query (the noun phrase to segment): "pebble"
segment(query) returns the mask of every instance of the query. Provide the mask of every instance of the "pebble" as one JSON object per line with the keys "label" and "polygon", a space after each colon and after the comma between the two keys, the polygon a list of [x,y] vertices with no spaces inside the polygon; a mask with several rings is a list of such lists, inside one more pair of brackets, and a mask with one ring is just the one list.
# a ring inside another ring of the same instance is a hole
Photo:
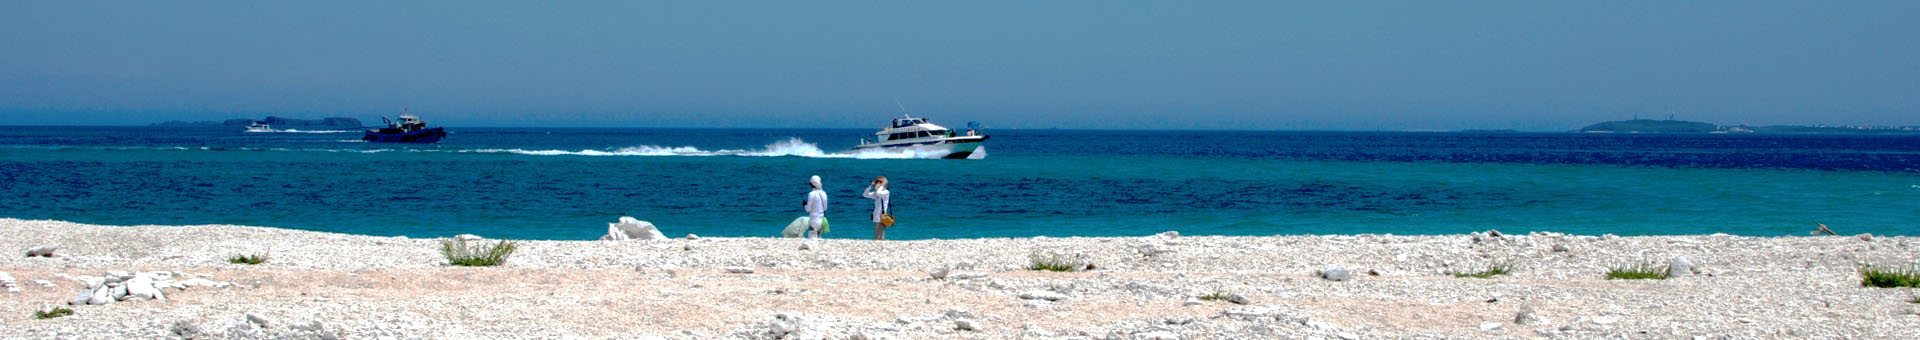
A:
{"label": "pebble", "polygon": [[1234,304],[1245,305],[1252,304],[1252,301],[1248,298],[1240,294],[1236,293],[1229,293],[1226,298],[1230,302]]}
{"label": "pebble", "polygon": [[1502,329],[1503,323],[1497,322],[1487,322],[1479,324],[1479,329],[1483,331],[1494,331]]}
{"label": "pebble", "polygon": [[959,272],[957,273],[952,273],[947,276],[948,279],[953,280],[960,280],[975,279],[984,278],[990,276],[986,273],[982,272]]}
{"label": "pebble", "polygon": [[15,278],[10,274],[0,270],[0,288],[4,288],[8,292],[13,293],[17,293],[21,291]]}
{"label": "pebble", "polygon": [[737,266],[733,266],[724,268],[724,272],[728,273],[737,274],[750,274],[756,271],[752,268]]}
{"label": "pebble", "polygon": [[1023,299],[1034,300],[1058,301],[1066,299],[1068,297],[1062,294],[1050,291],[1030,291],[1028,292],[1020,293],[1019,297]]}
{"label": "pebble", "polygon": [[264,329],[267,328],[271,328],[271,322],[267,319],[259,314],[253,313],[246,313],[245,317],[248,322],[257,326]]}
{"label": "pebble", "polygon": [[1340,267],[1332,267],[1321,271],[1320,276],[1325,279],[1333,281],[1346,281],[1351,279],[1351,274],[1347,269]]}
{"label": "pebble", "polygon": [[949,275],[949,269],[945,268],[941,268],[932,271],[929,273],[930,277],[937,280],[944,279]]}

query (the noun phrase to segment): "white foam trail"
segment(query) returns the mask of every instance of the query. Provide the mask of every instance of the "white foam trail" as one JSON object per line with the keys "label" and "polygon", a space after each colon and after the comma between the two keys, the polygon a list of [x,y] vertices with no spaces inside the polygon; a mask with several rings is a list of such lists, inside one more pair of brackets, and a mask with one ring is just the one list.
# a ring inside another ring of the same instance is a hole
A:
{"label": "white foam trail", "polygon": [[757,150],[726,149],[716,150],[705,150],[690,146],[669,147],[649,145],[629,147],[607,150],[542,150],[512,149],[490,149],[462,150],[458,152],[494,153],[506,153],[542,156],[720,156],[779,157],[886,159],[939,158],[946,156],[946,151],[929,151],[913,149],[878,150],[866,150],[835,153],[825,152],[816,145],[797,138],[790,138],[787,140],[773,143]]}
{"label": "white foam trail", "polygon": [[267,131],[244,131],[248,133],[297,133],[320,134],[345,133],[355,133],[361,131],[355,130],[303,130],[293,129],[273,130],[271,129]]}

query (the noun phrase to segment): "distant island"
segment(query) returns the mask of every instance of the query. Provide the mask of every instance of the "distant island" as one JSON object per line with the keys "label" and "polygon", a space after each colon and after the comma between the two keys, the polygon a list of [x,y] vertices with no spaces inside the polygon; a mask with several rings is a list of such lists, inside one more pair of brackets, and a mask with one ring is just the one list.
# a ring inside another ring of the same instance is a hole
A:
{"label": "distant island", "polygon": [[1920,126],[1749,126],[1745,125],[1729,126],[1719,126],[1710,123],[1672,120],[1632,119],[1634,120],[1613,121],[1591,124],[1577,131],[1587,133],[1644,133],[1667,134],[1721,133],[1807,134],[1920,134]]}
{"label": "distant island", "polygon": [[151,124],[151,126],[180,127],[201,127],[228,126],[245,127],[255,122],[259,122],[270,125],[275,128],[339,129],[356,129],[364,127],[361,121],[354,118],[336,117],[330,117],[316,120],[298,119],[269,116],[259,120],[248,118],[238,118],[221,121],[196,121],[192,122],[176,120]]}

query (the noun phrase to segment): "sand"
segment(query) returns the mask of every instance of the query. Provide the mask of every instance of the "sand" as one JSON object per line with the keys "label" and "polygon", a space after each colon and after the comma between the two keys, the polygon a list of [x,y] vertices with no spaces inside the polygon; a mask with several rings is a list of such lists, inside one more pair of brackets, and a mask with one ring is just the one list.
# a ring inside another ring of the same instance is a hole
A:
{"label": "sand", "polygon": [[[1173,236],[895,241],[714,238],[643,241],[520,241],[521,248],[500,267],[452,267],[438,252],[441,240],[362,236],[247,226],[98,226],[55,221],[0,219],[0,269],[15,277],[22,292],[0,294],[0,338],[110,339],[176,337],[182,333],[201,338],[763,338],[827,339],[1016,338],[1663,338],[1920,338],[1920,307],[1911,288],[1862,288],[1857,268],[1863,263],[1909,267],[1920,261],[1913,237],[1574,236],[1561,234],[1404,236],[1372,235],[1239,237]],[[72,307],[74,316],[34,320],[34,310],[68,302],[84,286],[75,278],[113,271],[168,271],[236,285],[228,288],[197,287],[167,291],[167,299]],[[1682,255],[1695,265],[1695,274],[1663,280],[1607,280],[1608,267],[1649,262],[1663,265]],[[1036,254],[1090,262],[1095,269],[1075,272],[1027,271]],[[1457,278],[1449,273],[1483,270],[1495,264],[1513,267],[1513,273],[1487,279]],[[23,257],[28,248],[58,243],[56,258]],[[270,259],[261,265],[229,264],[227,257],[263,253]],[[1338,266],[1354,273],[1346,282],[1323,279],[1315,273]],[[1245,304],[1194,299],[1215,293],[1241,295]],[[1065,299],[1054,301],[1020,298],[1051,293]]]}

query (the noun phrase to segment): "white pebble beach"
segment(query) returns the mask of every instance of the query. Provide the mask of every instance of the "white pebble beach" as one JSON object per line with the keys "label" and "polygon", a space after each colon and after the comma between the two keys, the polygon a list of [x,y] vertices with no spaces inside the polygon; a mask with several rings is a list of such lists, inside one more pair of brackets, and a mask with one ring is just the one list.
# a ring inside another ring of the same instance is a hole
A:
{"label": "white pebble beach", "polygon": [[[439,252],[442,240],[351,235],[251,226],[100,226],[57,221],[0,219],[0,269],[13,277],[20,292],[0,292],[0,338],[67,339],[179,338],[454,339],[472,338],[863,339],[1153,339],[1606,338],[1661,339],[1830,338],[1920,339],[1920,308],[1913,288],[1863,288],[1858,267],[1866,263],[1909,269],[1920,261],[1920,243],[1910,237],[1848,236],[1749,237],[1724,235],[1603,237],[1556,234],[1403,236],[1381,235],[1066,237],[895,241],[704,237],[696,239],[601,241],[524,241],[501,267],[453,267]],[[165,299],[67,306],[84,285],[77,279],[110,271],[169,272],[234,285],[166,290]],[[1684,255],[1693,273],[1663,280],[1608,280],[1609,267],[1646,263],[1663,266]],[[1039,253],[1091,264],[1093,269],[1065,272],[1027,270]],[[1513,273],[1482,279],[1455,275],[1506,265]],[[34,313],[50,306],[71,308],[71,316],[37,320]],[[230,256],[256,254],[269,258],[259,265],[228,264]],[[1349,271],[1345,281],[1325,280],[1318,273],[1336,267]],[[28,249],[58,244],[53,257],[26,257]]]}

